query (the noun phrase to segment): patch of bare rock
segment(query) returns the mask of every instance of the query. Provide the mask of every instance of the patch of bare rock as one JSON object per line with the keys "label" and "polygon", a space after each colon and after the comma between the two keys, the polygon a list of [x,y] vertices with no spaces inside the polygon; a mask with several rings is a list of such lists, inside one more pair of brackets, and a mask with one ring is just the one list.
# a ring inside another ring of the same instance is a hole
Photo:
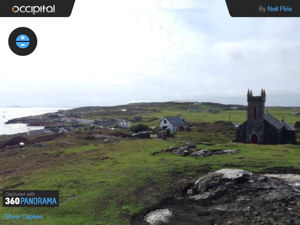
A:
{"label": "patch of bare rock", "polygon": [[196,147],[196,145],[183,145],[181,146],[167,149],[166,152],[170,152],[177,155],[182,156],[187,156],[204,157],[208,157],[213,155],[228,154],[235,154],[239,152],[238,150],[234,149],[215,150],[211,150],[205,149],[198,150]]}
{"label": "patch of bare rock", "polygon": [[289,174],[254,174],[245,170],[235,169],[224,169],[209,173],[197,180],[194,184],[187,188],[183,194],[163,202],[148,212],[133,218],[132,224],[147,225],[161,225],[165,224],[174,225],[244,225],[252,224],[259,225],[300,225],[300,187],[299,183],[300,179],[299,175]]}
{"label": "patch of bare rock", "polygon": [[150,212],[145,216],[145,221],[149,224],[154,225],[158,225],[166,223],[168,223],[170,218],[171,218],[172,214],[172,212],[168,209],[157,209],[157,210]]}

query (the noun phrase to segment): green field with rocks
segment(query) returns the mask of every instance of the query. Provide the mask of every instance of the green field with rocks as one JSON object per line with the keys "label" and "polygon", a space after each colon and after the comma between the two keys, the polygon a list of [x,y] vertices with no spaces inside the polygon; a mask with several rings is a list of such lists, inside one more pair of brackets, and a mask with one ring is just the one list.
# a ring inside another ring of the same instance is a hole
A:
{"label": "green field with rocks", "polygon": [[[240,123],[246,120],[246,109],[231,110],[225,105],[204,104],[196,106],[192,103],[166,103],[162,105],[150,104],[138,105],[129,105],[126,112],[120,110],[127,106],[107,108],[85,109],[85,113],[81,113],[81,117],[92,119],[119,117],[130,120],[135,124],[140,123],[147,124],[155,130],[159,124],[161,118],[165,116],[180,115],[191,124],[191,130],[178,132],[171,137],[164,139],[153,137],[149,139],[140,139],[129,137],[130,131],[119,129],[110,130],[97,128],[91,128],[84,130],[78,130],[67,133],[35,136],[19,135],[26,143],[25,147],[16,147],[4,148],[0,150],[0,189],[27,190],[59,190],[60,196],[60,206],[56,208],[4,208],[0,205],[0,224],[39,224],[68,225],[72,224],[111,225],[129,225],[134,217],[144,213],[165,199],[173,196],[201,176],[209,172],[224,168],[238,168],[257,173],[283,168],[294,170],[300,170],[300,137],[298,131],[297,135],[298,145],[260,145],[233,143],[236,128],[231,123]],[[228,149],[238,150],[237,154],[213,155],[209,157],[181,156],[166,151],[172,147],[194,144],[197,150],[205,149],[214,151]],[[267,109],[272,115],[289,123],[295,124],[300,118],[297,114],[300,108],[290,108],[275,107]],[[42,215],[44,219],[36,220],[11,220],[5,219],[5,214],[19,215],[24,214],[33,214]],[[0,143],[10,143],[16,136],[4,136],[0,138]],[[142,116],[141,121],[135,122],[134,117],[138,115]],[[76,113],[75,109],[67,113]],[[130,109],[137,107],[136,111]]]}

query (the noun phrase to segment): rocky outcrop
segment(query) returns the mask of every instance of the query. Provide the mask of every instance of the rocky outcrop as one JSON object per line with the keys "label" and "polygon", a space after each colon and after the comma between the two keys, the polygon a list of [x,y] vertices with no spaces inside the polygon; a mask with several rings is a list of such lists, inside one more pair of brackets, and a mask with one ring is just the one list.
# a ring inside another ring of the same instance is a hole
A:
{"label": "rocky outcrop", "polygon": [[[179,197],[174,198],[158,206],[173,213],[166,221],[160,220],[160,224],[181,225],[209,225],[213,224],[222,225],[239,225],[243,224],[268,225],[300,225],[300,194],[299,175],[287,174],[283,175],[265,174],[267,175],[253,174],[247,171],[236,169],[223,169],[208,174],[200,178]],[[133,224],[147,225],[151,223],[145,218],[134,221]]]}
{"label": "rocky outcrop", "polygon": [[176,155],[185,156],[191,155],[195,150],[196,152],[196,146],[194,145],[184,145],[182,146],[176,147],[167,149],[166,151],[169,152],[176,154]]}
{"label": "rocky outcrop", "polygon": [[226,154],[235,154],[239,152],[238,150],[234,149],[215,150],[210,150],[206,149],[198,150],[197,149],[196,145],[183,145],[181,146],[167,149],[166,152],[170,152],[177,155],[184,156],[189,156],[204,157],[208,157],[213,155]]}
{"label": "rocky outcrop", "polygon": [[224,169],[211,173],[210,173],[203,177],[197,180],[192,188],[187,191],[188,198],[196,200],[211,199],[216,196],[220,196],[222,194],[226,193],[227,190],[229,185],[236,185],[244,181],[247,181],[252,174],[252,173],[243,170],[235,169]]}

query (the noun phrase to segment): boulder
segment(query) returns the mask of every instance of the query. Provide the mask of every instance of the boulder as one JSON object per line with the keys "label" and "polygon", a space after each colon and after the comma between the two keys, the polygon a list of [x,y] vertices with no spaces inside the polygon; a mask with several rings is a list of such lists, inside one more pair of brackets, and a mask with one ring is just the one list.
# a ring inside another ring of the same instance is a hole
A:
{"label": "boulder", "polygon": [[144,217],[144,221],[151,225],[162,225],[168,223],[171,216],[172,216],[172,212],[168,209],[157,209],[157,210],[150,212]]}
{"label": "boulder", "polygon": [[[238,169],[222,169],[215,172],[209,173],[206,175],[198,179],[195,183],[192,193],[195,194],[201,193],[205,193],[205,199],[207,199],[213,197],[222,192],[225,190],[225,186],[230,184],[234,184],[241,181],[248,181],[252,173],[249,172],[244,170]],[[195,197],[191,197],[191,199],[195,199],[204,198],[202,195],[200,197],[199,195]]]}
{"label": "boulder", "polygon": [[20,148],[25,147],[25,143],[24,142],[20,142],[19,145],[19,147],[22,147]]}

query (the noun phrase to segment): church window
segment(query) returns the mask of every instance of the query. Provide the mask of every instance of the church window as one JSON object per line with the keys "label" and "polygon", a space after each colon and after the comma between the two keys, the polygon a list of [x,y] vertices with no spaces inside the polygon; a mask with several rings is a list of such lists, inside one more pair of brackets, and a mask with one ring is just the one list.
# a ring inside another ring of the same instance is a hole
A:
{"label": "church window", "polygon": [[254,121],[256,119],[257,115],[257,109],[255,105],[254,107]]}

